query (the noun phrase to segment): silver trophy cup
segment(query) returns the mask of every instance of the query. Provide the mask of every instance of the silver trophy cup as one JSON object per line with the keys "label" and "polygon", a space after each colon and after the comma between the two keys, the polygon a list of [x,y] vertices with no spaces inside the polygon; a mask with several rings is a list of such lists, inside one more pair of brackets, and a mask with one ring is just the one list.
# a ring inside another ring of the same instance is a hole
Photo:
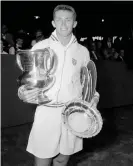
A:
{"label": "silver trophy cup", "polygon": [[42,90],[44,95],[46,90],[47,91],[53,86],[55,82],[55,78],[54,74],[56,70],[57,66],[57,57],[53,50],[52,50],[49,48],[44,48],[46,49],[41,49],[33,51],[29,50],[21,50],[17,52],[16,57],[17,64],[20,69],[21,69],[22,73],[22,75],[18,77],[18,82],[19,86],[20,86],[24,85],[26,89],[30,89],[39,88],[40,90],[40,95],[38,95],[38,103],[41,104],[50,102],[50,101],[46,95],[45,97],[45,94],[42,98]]}

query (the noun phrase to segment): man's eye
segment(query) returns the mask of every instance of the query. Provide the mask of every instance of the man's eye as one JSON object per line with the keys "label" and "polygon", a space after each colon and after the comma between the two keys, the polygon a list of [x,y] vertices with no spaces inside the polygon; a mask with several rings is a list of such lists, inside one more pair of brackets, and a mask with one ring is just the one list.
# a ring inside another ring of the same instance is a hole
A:
{"label": "man's eye", "polygon": [[60,19],[56,19],[56,21],[60,21]]}

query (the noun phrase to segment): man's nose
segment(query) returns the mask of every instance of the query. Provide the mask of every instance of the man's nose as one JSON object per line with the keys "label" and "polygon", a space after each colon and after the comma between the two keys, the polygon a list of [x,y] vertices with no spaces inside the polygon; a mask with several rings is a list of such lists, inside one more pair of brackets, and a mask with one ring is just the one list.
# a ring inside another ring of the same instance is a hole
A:
{"label": "man's nose", "polygon": [[62,20],[62,24],[61,25],[62,27],[66,27],[66,21],[64,20]]}

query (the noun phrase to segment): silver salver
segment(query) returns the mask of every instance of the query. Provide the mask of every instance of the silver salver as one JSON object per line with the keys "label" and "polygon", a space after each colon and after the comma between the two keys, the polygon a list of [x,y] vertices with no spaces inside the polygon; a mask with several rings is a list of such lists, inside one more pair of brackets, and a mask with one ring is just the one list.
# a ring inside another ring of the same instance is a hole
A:
{"label": "silver salver", "polygon": [[75,135],[79,137],[86,138],[90,138],[95,136],[100,132],[102,128],[103,122],[100,112],[95,108],[90,107],[89,103],[80,99],[75,99],[71,101],[63,108],[62,113],[62,119],[64,124],[67,129]]}

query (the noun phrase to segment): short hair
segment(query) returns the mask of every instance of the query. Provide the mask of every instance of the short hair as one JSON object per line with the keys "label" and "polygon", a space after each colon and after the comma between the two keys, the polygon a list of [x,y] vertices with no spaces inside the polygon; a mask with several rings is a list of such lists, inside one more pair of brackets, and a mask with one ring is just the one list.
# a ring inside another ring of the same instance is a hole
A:
{"label": "short hair", "polygon": [[75,21],[77,16],[75,10],[72,6],[66,5],[61,4],[63,5],[59,5],[54,8],[53,15],[53,20],[55,16],[55,13],[60,10],[64,10],[69,11],[73,13],[73,17]]}

